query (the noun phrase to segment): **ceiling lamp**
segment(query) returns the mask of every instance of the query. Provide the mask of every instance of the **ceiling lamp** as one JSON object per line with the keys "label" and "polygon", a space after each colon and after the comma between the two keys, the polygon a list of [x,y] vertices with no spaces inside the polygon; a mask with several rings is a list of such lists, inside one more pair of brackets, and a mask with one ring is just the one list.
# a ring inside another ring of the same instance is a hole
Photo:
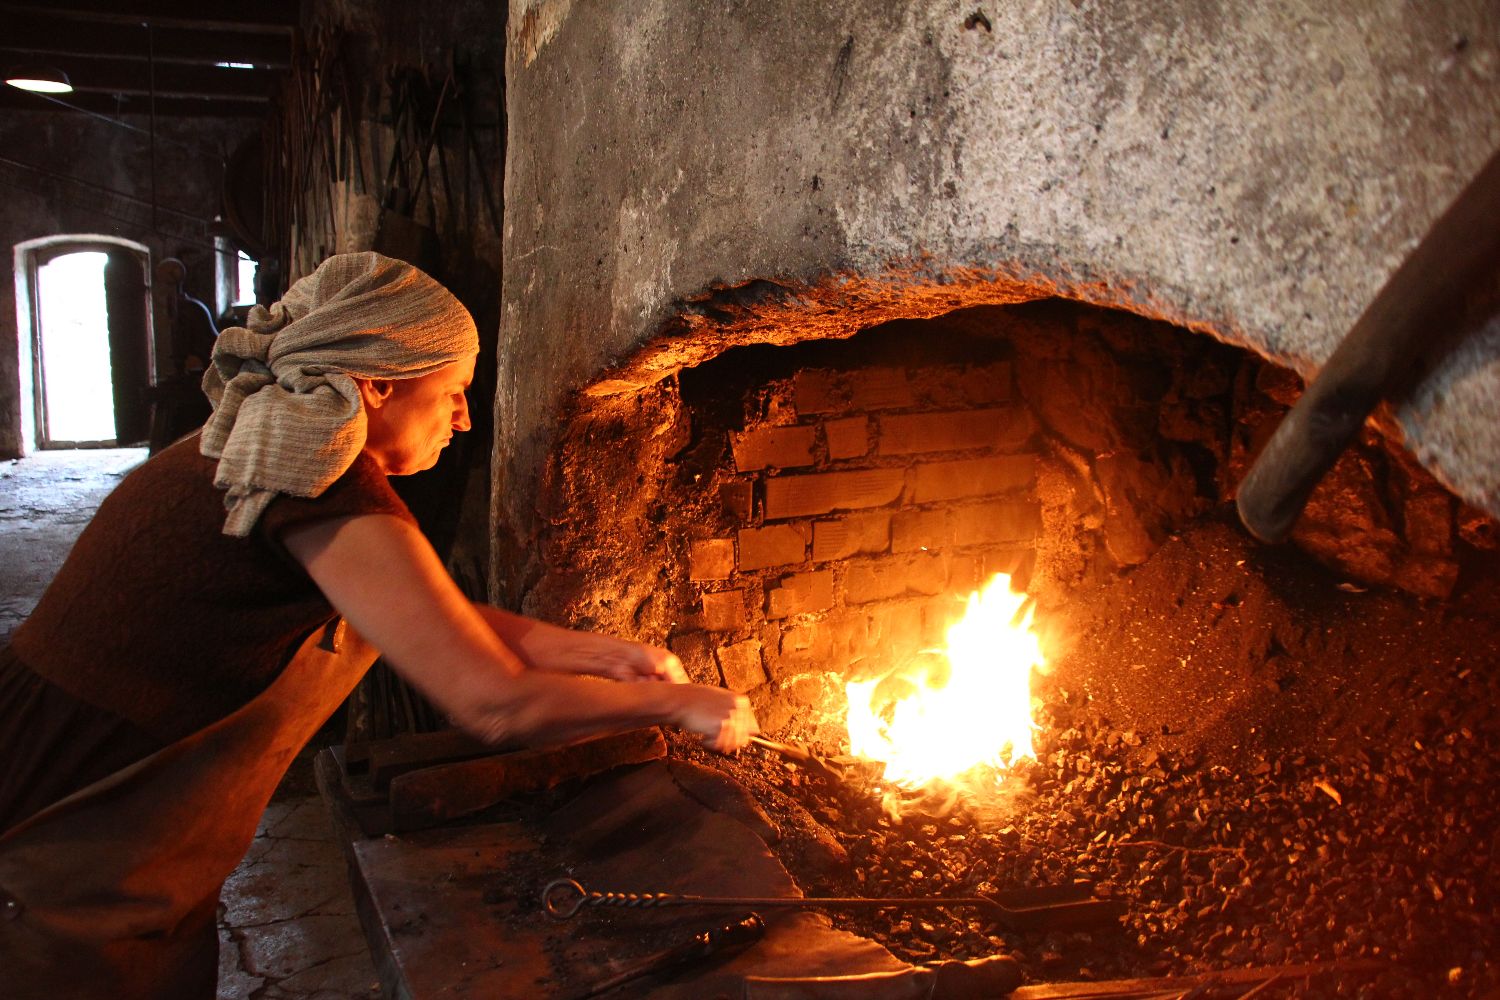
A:
{"label": "ceiling lamp", "polygon": [[5,82],[17,88],[40,93],[71,93],[73,88],[67,76],[63,71],[48,67],[34,66],[16,66],[6,73]]}

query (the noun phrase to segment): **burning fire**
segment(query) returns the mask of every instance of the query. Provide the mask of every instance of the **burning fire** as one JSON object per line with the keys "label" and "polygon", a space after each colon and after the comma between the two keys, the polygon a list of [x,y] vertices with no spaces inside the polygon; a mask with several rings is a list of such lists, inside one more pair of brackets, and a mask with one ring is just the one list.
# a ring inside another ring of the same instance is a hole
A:
{"label": "burning fire", "polygon": [[1002,769],[1021,757],[1034,757],[1031,679],[1033,671],[1044,669],[1044,659],[1032,625],[1032,605],[1026,594],[1012,592],[1008,575],[998,573],[979,591],[969,594],[965,615],[947,630],[945,650],[928,651],[920,661],[884,678],[846,684],[852,754],[885,763],[885,778],[906,787],[917,787],[938,779],[953,779],[980,764]]}

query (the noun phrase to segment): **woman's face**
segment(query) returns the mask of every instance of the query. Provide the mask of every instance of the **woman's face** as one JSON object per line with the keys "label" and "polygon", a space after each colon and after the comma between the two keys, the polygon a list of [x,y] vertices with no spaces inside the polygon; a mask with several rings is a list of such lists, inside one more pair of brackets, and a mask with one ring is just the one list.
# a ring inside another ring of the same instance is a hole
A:
{"label": "woman's face", "polygon": [[471,356],[448,364],[424,376],[408,379],[358,379],[367,418],[367,438],[365,449],[387,475],[409,475],[432,467],[455,432],[466,431],[471,428],[465,392],[473,378],[475,358]]}

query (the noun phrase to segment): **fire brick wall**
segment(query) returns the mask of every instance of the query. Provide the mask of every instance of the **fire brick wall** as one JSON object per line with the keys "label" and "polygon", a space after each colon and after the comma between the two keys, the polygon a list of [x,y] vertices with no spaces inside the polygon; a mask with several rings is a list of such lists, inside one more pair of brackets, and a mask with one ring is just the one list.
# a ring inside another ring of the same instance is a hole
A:
{"label": "fire brick wall", "polygon": [[[1172,532],[1199,515],[1233,520],[1230,498],[1247,460],[1300,390],[1297,377],[1246,352],[1157,321],[1057,300],[1014,306],[965,309],[934,320],[885,323],[849,339],[731,350],[639,393],[580,394],[545,474],[538,575],[526,586],[524,610],[546,618],[665,644],[681,657],[693,678],[748,693],[767,731],[794,725],[805,732],[834,721],[843,679],[877,676],[938,645],[969,594],[996,573],[1008,573],[1056,622],[1089,586],[1146,561]],[[1493,524],[1460,504],[1416,464],[1372,432],[1346,456],[1309,507],[1299,541],[1343,578],[1441,596],[1455,585],[1463,552],[1493,546]]]}
{"label": "fire brick wall", "polygon": [[[887,323],[844,344],[785,350],[780,371],[726,377],[733,355],[683,378],[681,389],[701,443],[681,456],[689,481],[715,484],[718,516],[688,531],[684,593],[690,610],[667,639],[695,675],[752,695],[763,726],[817,728],[840,705],[842,681],[883,675],[939,645],[970,594],[999,572],[1049,605],[1093,576],[1145,559],[1175,523],[1205,508],[1216,488],[1212,471],[1227,451],[1227,403],[1206,433],[1173,443],[1159,433],[1162,414],[1181,424],[1185,382],[1208,383],[1221,397],[1229,393],[1234,352],[1201,338],[1188,338],[1199,364],[1175,367],[1152,348],[1180,349],[1181,331],[1121,314],[1046,302],[1020,308],[967,310],[936,321]],[[697,401],[725,392],[742,400],[737,422]]]}
{"label": "fire brick wall", "polygon": [[878,366],[850,371],[810,368],[762,388],[777,404],[727,435],[727,456],[718,471],[724,516],[713,532],[688,544],[687,577],[697,602],[690,629],[674,637],[674,647],[702,673],[710,658],[724,684],[734,690],[809,688],[791,702],[818,705],[833,664],[854,673],[882,672],[927,646],[938,644],[968,594],[995,572],[1029,571],[1042,516],[1037,496],[1037,425],[1014,391],[1014,366],[1006,360],[985,363],[900,367]]}
{"label": "fire brick wall", "polygon": [[[1205,508],[1218,490],[1215,471],[1228,454],[1229,405],[1225,401],[1240,351],[1137,317],[1060,302],[966,310],[938,320],[888,323],[848,340],[734,350],[638,394],[582,395],[545,477],[541,574],[526,591],[527,612],[666,644],[681,656],[692,677],[751,694],[765,729],[822,724],[845,677],[875,676],[940,643],[969,593],[1000,572],[1048,604],[1093,578],[1145,559],[1175,524]],[[1195,364],[1178,364],[1158,351],[1191,352]],[[1175,429],[1176,441],[1161,436],[1163,423]]]}

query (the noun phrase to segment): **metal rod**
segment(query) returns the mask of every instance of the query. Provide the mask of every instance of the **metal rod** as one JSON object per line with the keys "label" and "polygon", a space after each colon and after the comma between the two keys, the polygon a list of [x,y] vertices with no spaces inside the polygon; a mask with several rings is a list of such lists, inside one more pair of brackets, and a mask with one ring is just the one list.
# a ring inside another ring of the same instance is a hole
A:
{"label": "metal rod", "polygon": [[1008,926],[1077,926],[1113,919],[1119,915],[1118,905],[1111,901],[1094,899],[1049,901],[1035,906],[1010,907],[986,896],[938,897],[788,897],[700,896],[687,894],[603,892],[588,891],[575,879],[562,878],[550,882],[543,890],[542,898],[544,911],[555,920],[565,920],[574,916],[584,907],[651,909],[676,906],[780,908],[980,908]]}
{"label": "metal rod", "polygon": [[151,214],[151,225],[153,230],[157,228],[157,203],[156,134],[157,130],[155,76],[154,43],[154,29],[149,19],[146,23],[148,46],[149,118],[149,171]]}

